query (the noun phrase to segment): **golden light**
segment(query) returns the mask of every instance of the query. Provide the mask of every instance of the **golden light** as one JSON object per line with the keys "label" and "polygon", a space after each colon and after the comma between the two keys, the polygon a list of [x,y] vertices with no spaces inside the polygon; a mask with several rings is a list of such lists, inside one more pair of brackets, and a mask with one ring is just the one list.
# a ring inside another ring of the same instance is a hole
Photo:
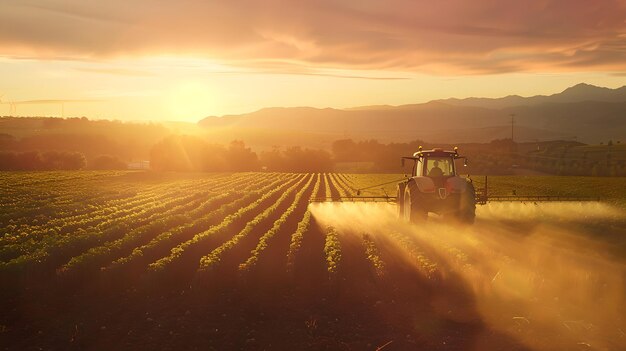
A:
{"label": "golden light", "polygon": [[207,83],[199,81],[184,81],[173,87],[169,93],[167,100],[167,107],[171,116],[177,120],[198,120],[211,114],[211,109],[214,105],[214,95],[210,87]]}

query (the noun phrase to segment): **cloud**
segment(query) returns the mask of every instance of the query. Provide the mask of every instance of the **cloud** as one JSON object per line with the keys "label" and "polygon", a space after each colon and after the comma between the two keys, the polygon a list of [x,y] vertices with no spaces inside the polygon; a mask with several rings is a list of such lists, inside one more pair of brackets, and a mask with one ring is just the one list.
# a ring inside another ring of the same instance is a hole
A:
{"label": "cloud", "polygon": [[230,70],[222,71],[210,71],[211,74],[269,74],[274,75],[278,74],[328,77],[350,79],[379,80],[407,80],[412,78],[405,75],[399,75],[394,71],[395,75],[388,74],[382,75],[378,72],[364,72],[368,74],[359,75],[355,74],[355,71],[347,70],[327,69],[314,67],[301,62],[288,62],[277,60],[247,60],[245,61],[235,61],[230,64]]}
{"label": "cloud", "polygon": [[39,99],[37,100],[29,100],[15,101],[1,102],[2,104],[21,105],[30,105],[49,104],[53,104],[76,103],[92,103],[101,102],[105,100],[85,99]]}
{"label": "cloud", "polygon": [[101,68],[103,69],[95,68],[75,68],[76,71],[91,73],[102,74],[116,75],[136,77],[148,77],[156,75],[150,72],[138,70],[129,69],[111,68]]}
{"label": "cloud", "polygon": [[321,69],[386,70],[451,74],[477,74],[526,71],[573,71],[588,70],[623,71],[626,67],[626,6],[624,0],[535,0],[523,1],[459,0],[437,1],[415,0],[352,0],[342,1],[320,0],[284,1],[274,0],[210,1],[192,0],[170,1],[158,0],[112,1],[4,0],[0,5],[0,55],[14,57],[70,57],[78,59],[105,59],[110,57],[155,55],[185,55],[220,60],[226,64],[251,65],[258,61],[269,60],[288,68],[296,65]]}

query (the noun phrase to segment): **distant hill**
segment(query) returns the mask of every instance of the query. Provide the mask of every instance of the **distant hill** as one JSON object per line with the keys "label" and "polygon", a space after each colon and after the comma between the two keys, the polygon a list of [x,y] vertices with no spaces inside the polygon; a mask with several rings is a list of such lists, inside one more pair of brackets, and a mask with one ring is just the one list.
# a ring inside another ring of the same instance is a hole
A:
{"label": "distant hill", "polygon": [[[437,100],[426,103],[397,106],[384,105],[359,107],[347,109],[319,109],[307,107],[285,108],[268,108],[247,114],[205,118],[198,123],[209,133],[226,133],[230,136],[237,136],[238,130],[268,131],[290,144],[286,135],[304,133],[317,136],[318,140],[331,141],[338,138],[367,139],[376,139],[382,142],[405,142],[418,139],[444,143],[488,142],[495,139],[511,138],[511,114],[515,114],[515,141],[524,141],[564,139],[593,143],[623,138],[626,134],[626,86],[618,89],[603,88],[585,84],[580,84],[553,95],[528,97],[511,96],[497,99],[478,98]],[[299,138],[294,138],[293,145],[303,144]]]}
{"label": "distant hill", "polygon": [[603,87],[599,87],[583,83],[581,83],[566,89],[563,92],[547,96],[541,95],[530,97],[524,97],[513,95],[501,98],[473,98],[460,99],[452,98],[437,101],[448,104],[459,106],[470,106],[497,109],[520,106],[531,106],[549,103],[569,103],[590,101],[603,102],[626,102],[626,86],[616,89],[611,89]]}

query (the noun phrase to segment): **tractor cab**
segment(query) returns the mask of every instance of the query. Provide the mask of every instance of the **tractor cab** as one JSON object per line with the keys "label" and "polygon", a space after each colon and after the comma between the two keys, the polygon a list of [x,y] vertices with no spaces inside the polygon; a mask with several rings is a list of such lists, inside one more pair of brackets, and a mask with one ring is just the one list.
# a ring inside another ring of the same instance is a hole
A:
{"label": "tractor cab", "polygon": [[414,164],[412,172],[412,177],[423,177],[423,176],[431,178],[437,183],[445,183],[446,178],[456,176],[457,174],[455,163],[455,159],[462,158],[458,154],[458,149],[455,147],[453,151],[446,151],[440,148],[423,151],[420,145],[419,151],[415,152],[412,157],[403,157],[403,164],[406,159],[414,160]]}

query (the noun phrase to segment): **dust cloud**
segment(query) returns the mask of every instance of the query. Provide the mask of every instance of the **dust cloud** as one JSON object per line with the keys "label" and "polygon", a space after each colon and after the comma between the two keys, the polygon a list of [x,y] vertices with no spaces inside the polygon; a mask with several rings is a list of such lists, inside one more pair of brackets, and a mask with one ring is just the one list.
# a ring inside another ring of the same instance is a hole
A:
{"label": "dust cloud", "polygon": [[477,207],[477,216],[483,219],[504,220],[523,220],[536,221],[540,220],[557,221],[574,221],[576,222],[590,220],[607,220],[624,219],[625,215],[624,212],[617,208],[601,202],[555,202],[533,203],[495,202],[486,205]]}
{"label": "dust cloud", "polygon": [[[609,243],[598,238],[626,234],[626,213],[621,209],[602,203],[494,203],[477,207],[477,216],[475,225],[462,225],[451,223],[442,217],[431,215],[426,223],[412,226],[396,219],[395,205],[377,203],[322,203],[309,206],[313,215],[321,225],[332,225],[341,233],[343,240],[359,240],[364,232],[381,239],[378,243],[389,242],[387,249],[395,250],[394,254],[407,257],[418,252],[436,264],[441,279],[462,279],[473,300],[483,322],[493,330],[507,334],[535,350],[567,349],[572,350],[626,350],[626,260],[610,253]],[[407,259],[420,272],[420,261]],[[394,244],[399,237],[403,238],[404,246]],[[409,251],[406,246],[407,241],[413,246]],[[607,232],[612,228],[618,228],[616,232]]]}

